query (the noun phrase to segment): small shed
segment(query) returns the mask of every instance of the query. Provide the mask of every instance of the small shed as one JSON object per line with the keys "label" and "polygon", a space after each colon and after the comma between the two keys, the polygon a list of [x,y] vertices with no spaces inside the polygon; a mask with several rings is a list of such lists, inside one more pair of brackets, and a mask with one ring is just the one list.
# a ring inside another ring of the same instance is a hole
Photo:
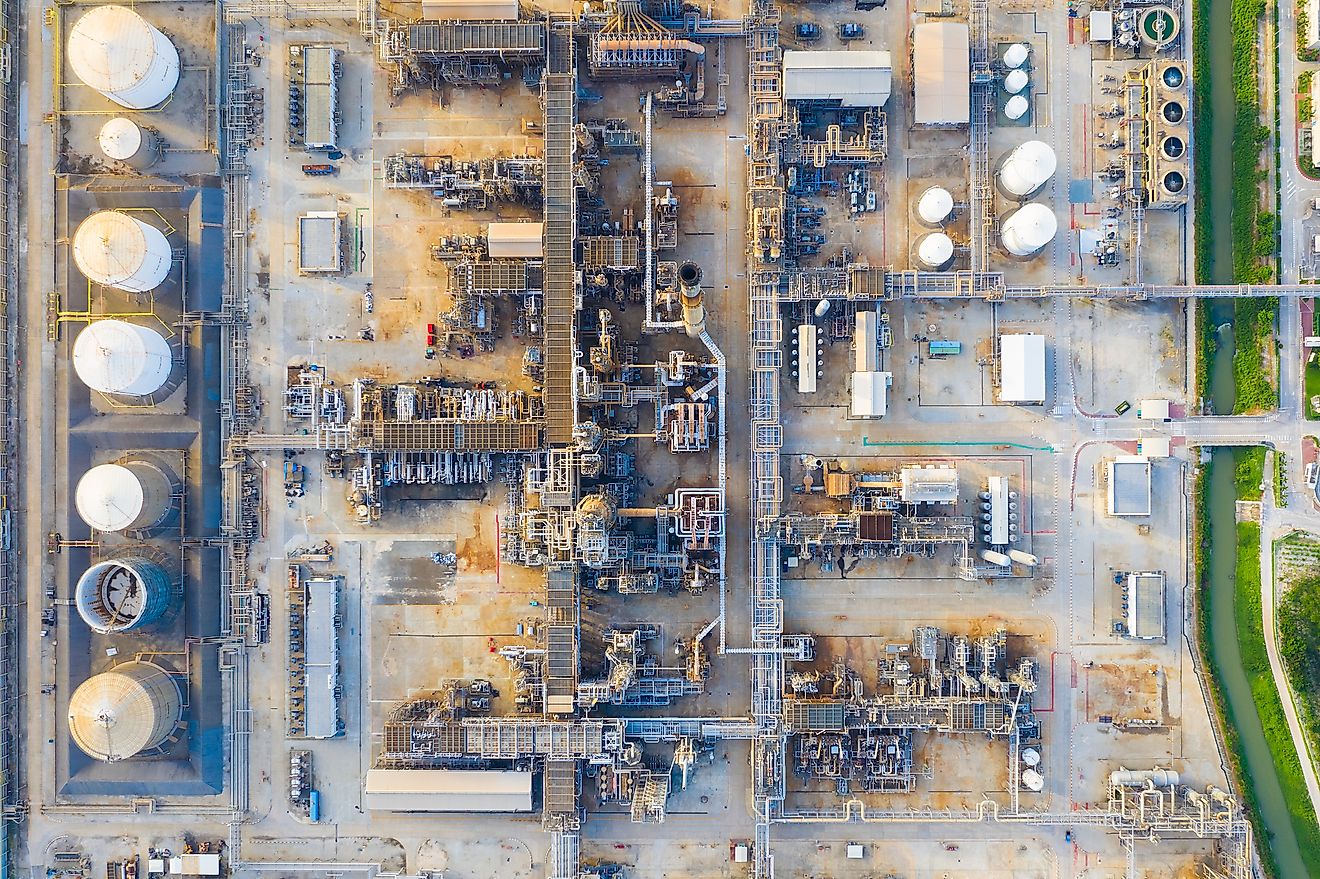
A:
{"label": "small shed", "polygon": [[1147,399],[1139,401],[1137,417],[1143,420],[1166,422],[1170,420],[1170,401],[1166,399]]}
{"label": "small shed", "polygon": [[1089,13],[1088,25],[1089,24],[1090,42],[1111,42],[1114,38],[1114,16],[1112,10],[1094,10]]}
{"label": "small shed", "polygon": [[543,256],[543,222],[493,222],[487,225],[487,249],[491,259],[514,258],[525,258],[538,259]]}

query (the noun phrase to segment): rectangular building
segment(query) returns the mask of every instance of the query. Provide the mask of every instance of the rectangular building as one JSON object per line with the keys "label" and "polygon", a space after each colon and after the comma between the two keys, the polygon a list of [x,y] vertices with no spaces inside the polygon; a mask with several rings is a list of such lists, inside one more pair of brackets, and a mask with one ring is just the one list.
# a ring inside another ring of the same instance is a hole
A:
{"label": "rectangular building", "polygon": [[879,370],[879,323],[877,311],[868,309],[859,309],[855,315],[854,340],[854,372],[873,372]]}
{"label": "rectangular building", "polygon": [[429,812],[530,812],[532,808],[532,772],[511,770],[375,769],[369,769],[365,777],[363,802],[366,809],[372,811]]}
{"label": "rectangular building", "polygon": [[933,465],[929,466],[911,465],[902,468],[900,472],[901,498],[904,502],[923,504],[955,504],[958,498],[958,470],[954,467],[943,465]]}
{"label": "rectangular building", "polygon": [[892,62],[890,52],[881,50],[787,50],[783,52],[784,96],[786,100],[834,102],[847,107],[881,107],[887,102],[892,86]]}
{"label": "rectangular building", "polygon": [[1107,463],[1107,509],[1110,516],[1149,516],[1151,512],[1151,464],[1147,458],[1140,456],[1120,456]]}
{"label": "rectangular building", "polygon": [[921,126],[948,126],[967,125],[970,120],[970,58],[968,25],[959,22],[940,21],[917,24],[913,30],[914,124]]}
{"label": "rectangular building", "polygon": [[339,69],[337,49],[326,46],[304,46],[302,50],[304,75],[304,146],[310,150],[334,150],[337,144],[338,126],[337,83]]}
{"label": "rectangular building", "polygon": [[339,582],[337,578],[315,578],[305,581],[306,592],[304,681],[305,685],[306,738],[330,738],[341,734],[340,692],[338,638],[338,602]]}
{"label": "rectangular building", "polygon": [[814,324],[804,323],[797,328],[797,386],[799,393],[815,393],[817,388],[818,330]]}
{"label": "rectangular building", "polygon": [[423,0],[422,5],[422,20],[457,21],[480,21],[517,20],[519,16],[518,0]]}
{"label": "rectangular building", "polygon": [[487,225],[487,250],[492,259],[516,258],[539,259],[543,254],[543,242],[544,224],[540,222],[492,222]]}
{"label": "rectangular building", "polygon": [[1031,334],[1013,334],[999,336],[1000,401],[1005,403],[1042,404],[1046,398],[1045,362],[1045,339],[1043,335]]}
{"label": "rectangular building", "polygon": [[342,226],[339,214],[334,211],[313,211],[299,217],[298,234],[298,269],[300,274],[336,273],[342,271]]}
{"label": "rectangular building", "polygon": [[887,395],[892,374],[888,372],[869,371],[852,373],[850,417],[862,419],[881,418],[887,413]]}
{"label": "rectangular building", "polygon": [[988,481],[988,491],[990,495],[990,513],[991,517],[990,544],[995,545],[1008,545],[1010,536],[1009,525],[1010,502],[1009,493],[1009,479],[1004,476],[991,476]]}
{"label": "rectangular building", "polygon": [[1165,575],[1159,572],[1129,573],[1127,580],[1128,592],[1128,608],[1125,621],[1128,636],[1142,640],[1162,641],[1166,639],[1165,619]]}

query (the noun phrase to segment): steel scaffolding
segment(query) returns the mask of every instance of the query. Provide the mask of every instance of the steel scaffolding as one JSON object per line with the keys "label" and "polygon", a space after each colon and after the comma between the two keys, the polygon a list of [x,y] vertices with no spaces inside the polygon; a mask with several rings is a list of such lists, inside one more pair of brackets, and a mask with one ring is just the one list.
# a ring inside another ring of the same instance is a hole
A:
{"label": "steel scaffolding", "polygon": [[989,25],[988,0],[971,0],[969,14],[971,68],[970,175],[971,200],[969,226],[971,249],[971,271],[979,273],[987,271],[989,263],[989,248],[993,217],[993,196],[989,168],[989,128],[994,96],[994,78],[989,65]]}
{"label": "steel scaffolding", "polygon": [[577,288],[573,249],[576,236],[576,193],[573,158],[576,93],[572,24],[555,20],[547,30],[547,66],[543,84],[545,165],[544,198],[544,396],[546,415],[546,442],[559,447],[571,443],[576,422],[577,395],[574,377]]}

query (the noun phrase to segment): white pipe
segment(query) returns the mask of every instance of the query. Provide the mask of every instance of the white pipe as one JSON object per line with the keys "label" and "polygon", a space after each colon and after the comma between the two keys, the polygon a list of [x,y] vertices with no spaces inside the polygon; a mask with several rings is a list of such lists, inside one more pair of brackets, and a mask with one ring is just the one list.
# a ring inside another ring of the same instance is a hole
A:
{"label": "white pipe", "polygon": [[[724,355],[708,332],[703,330],[700,337],[711,353],[716,365],[719,403],[717,428],[718,434],[717,456],[718,468],[718,484],[720,495],[720,509],[727,513],[725,488],[727,460],[726,413],[728,402],[726,393],[727,381],[727,363]],[[727,529],[721,529],[718,552],[719,568],[718,574],[719,586],[719,651],[722,655],[726,650],[725,608],[727,575],[726,566]]]}

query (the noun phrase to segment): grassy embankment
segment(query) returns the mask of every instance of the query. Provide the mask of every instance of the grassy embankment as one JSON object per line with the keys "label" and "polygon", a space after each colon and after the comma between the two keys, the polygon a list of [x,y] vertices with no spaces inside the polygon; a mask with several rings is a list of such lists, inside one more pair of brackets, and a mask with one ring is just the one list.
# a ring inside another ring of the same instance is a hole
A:
{"label": "grassy embankment", "polygon": [[[1266,8],[1265,0],[1232,0],[1233,83],[1235,107],[1233,123],[1230,222],[1232,246],[1232,276],[1225,279],[1222,266],[1215,271],[1213,253],[1216,216],[1209,197],[1214,185],[1208,146],[1213,140],[1212,107],[1207,88],[1196,90],[1194,109],[1194,140],[1199,147],[1194,154],[1196,217],[1194,243],[1197,280],[1231,280],[1235,283],[1264,283],[1274,279],[1278,247],[1278,215],[1267,208],[1263,193],[1270,174],[1262,165],[1262,153],[1269,140],[1269,128],[1261,123],[1258,33]],[[1277,406],[1277,358],[1265,359],[1266,345],[1273,345],[1273,328],[1278,310],[1278,299],[1235,300],[1233,320],[1237,347],[1233,362],[1236,385],[1235,414],[1267,410]],[[1195,380],[1196,394],[1203,399],[1209,397],[1209,368],[1216,339],[1204,299],[1198,306],[1196,333],[1199,347]],[[1211,59],[1208,46],[1209,8],[1204,2],[1194,5],[1193,81],[1209,83]]]}
{"label": "grassy embankment", "polygon": [[[1264,638],[1261,599],[1259,523],[1241,522],[1236,525],[1236,553],[1233,616],[1243,668],[1250,686],[1256,710],[1289,810],[1290,819],[1310,878],[1320,879],[1320,828],[1313,819],[1305,783],[1269,665]],[[1199,471],[1194,488],[1198,511],[1194,534],[1197,547],[1195,570],[1199,585],[1196,622],[1199,647],[1212,672],[1207,681],[1218,715],[1222,719],[1229,759],[1258,838],[1267,842],[1273,836],[1261,820],[1255,792],[1250,783],[1238,729],[1240,723],[1251,719],[1238,717],[1221,690],[1221,658],[1209,633],[1214,598],[1207,579],[1206,557],[1210,545],[1205,503],[1211,465],[1206,465]],[[1264,472],[1264,448],[1244,448],[1234,452],[1236,496],[1241,500],[1259,500]],[[1266,874],[1272,877],[1281,876],[1271,848],[1267,844],[1260,846]]]}

